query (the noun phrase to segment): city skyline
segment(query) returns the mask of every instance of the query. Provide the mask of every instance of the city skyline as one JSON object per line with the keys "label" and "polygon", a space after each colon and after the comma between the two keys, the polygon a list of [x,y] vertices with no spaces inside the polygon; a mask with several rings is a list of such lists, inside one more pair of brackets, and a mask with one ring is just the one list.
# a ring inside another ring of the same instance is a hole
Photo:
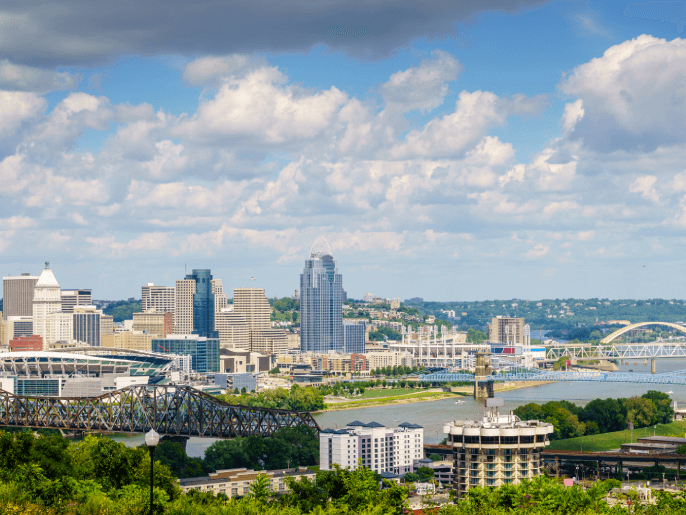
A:
{"label": "city skyline", "polygon": [[[421,297],[437,301],[521,298],[685,298],[684,255],[686,221],[686,129],[686,40],[683,36],[686,7],[678,4],[671,16],[655,11],[657,4],[524,0],[472,3],[387,1],[374,3],[343,2],[284,4],[261,0],[255,12],[230,2],[204,3],[189,11],[185,4],[153,2],[119,12],[102,2],[95,17],[77,1],[58,2],[61,16],[47,16],[30,1],[0,8],[0,19],[20,19],[0,43],[0,275],[39,274],[42,260],[50,261],[65,288],[90,288],[97,299],[139,298],[141,284],[170,285],[193,269],[210,269],[230,287],[262,286],[270,297],[292,296],[311,242],[320,235],[329,241],[352,299],[370,291],[391,298]],[[43,34],[39,45],[30,34]]]}

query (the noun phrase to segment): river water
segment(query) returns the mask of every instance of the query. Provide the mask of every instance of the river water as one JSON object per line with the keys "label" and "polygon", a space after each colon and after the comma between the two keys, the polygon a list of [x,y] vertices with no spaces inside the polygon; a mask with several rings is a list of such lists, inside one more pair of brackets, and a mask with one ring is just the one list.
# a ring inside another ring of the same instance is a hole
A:
{"label": "river water", "polygon": [[[466,403],[457,405],[454,399],[407,404],[382,406],[321,413],[314,416],[321,428],[340,428],[355,420],[367,423],[373,421],[389,426],[395,426],[403,422],[415,423],[424,427],[424,441],[430,444],[439,443],[444,437],[443,424],[456,419],[473,419],[481,416],[485,409],[482,402],[477,402],[471,397],[463,397]],[[519,406],[532,402],[541,403],[553,400],[566,400],[582,405],[596,398],[624,398],[641,395],[650,390],[656,390],[664,392],[672,391],[671,398],[679,403],[686,402],[686,386],[650,384],[585,382],[558,382],[536,387],[513,390],[495,394],[505,399],[505,407],[500,410],[513,410]],[[190,438],[187,444],[187,452],[189,456],[203,457],[205,450],[216,440],[208,438]],[[657,359],[657,373],[661,373],[686,369],[686,359]],[[627,371],[632,370],[637,373],[651,373],[650,359],[644,366],[643,360],[630,360],[629,364],[620,365],[620,370]],[[133,446],[142,444],[145,438],[141,435],[129,436],[114,436],[117,440]]]}

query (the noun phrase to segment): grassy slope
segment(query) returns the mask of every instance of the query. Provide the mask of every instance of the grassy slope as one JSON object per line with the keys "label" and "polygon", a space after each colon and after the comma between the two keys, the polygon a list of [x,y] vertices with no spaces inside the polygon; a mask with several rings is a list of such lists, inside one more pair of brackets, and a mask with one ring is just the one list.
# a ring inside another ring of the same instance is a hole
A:
{"label": "grassy slope", "polygon": [[427,400],[438,400],[454,396],[455,394],[444,392],[423,392],[403,395],[398,395],[386,398],[375,398],[355,400],[350,402],[326,404],[326,411],[334,411],[338,409],[361,408],[379,405],[412,402]]}
{"label": "grassy slope", "polygon": [[366,398],[389,397],[399,395],[421,392],[425,391],[425,389],[413,388],[382,388],[378,389],[365,389],[365,391],[361,397],[357,397],[350,400],[354,400],[362,398],[366,399]]}
{"label": "grassy slope", "polygon": [[[552,450],[599,451],[607,451],[617,449],[624,443],[628,443],[631,439],[631,431],[629,430],[615,432],[553,441],[548,448]],[[655,432],[652,427],[636,429],[633,432],[633,439],[634,443],[638,438],[645,436],[672,436],[683,437],[686,430],[686,421],[680,421],[662,425],[657,425]]]}

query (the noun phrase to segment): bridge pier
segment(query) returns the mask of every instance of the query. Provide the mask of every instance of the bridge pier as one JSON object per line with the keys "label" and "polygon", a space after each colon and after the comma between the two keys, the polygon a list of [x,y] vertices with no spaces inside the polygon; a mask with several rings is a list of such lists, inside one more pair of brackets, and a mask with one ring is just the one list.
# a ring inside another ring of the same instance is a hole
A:
{"label": "bridge pier", "polygon": [[486,352],[476,352],[474,391],[474,396],[475,400],[481,400],[494,397],[494,389],[492,377],[492,368],[490,354]]}
{"label": "bridge pier", "polygon": [[187,443],[190,437],[183,436],[169,435],[163,435],[160,440],[161,442],[168,441],[181,444],[185,454],[186,450]]}
{"label": "bridge pier", "polygon": [[651,360],[651,372],[652,374],[656,374],[656,359],[654,358],[652,359]]}

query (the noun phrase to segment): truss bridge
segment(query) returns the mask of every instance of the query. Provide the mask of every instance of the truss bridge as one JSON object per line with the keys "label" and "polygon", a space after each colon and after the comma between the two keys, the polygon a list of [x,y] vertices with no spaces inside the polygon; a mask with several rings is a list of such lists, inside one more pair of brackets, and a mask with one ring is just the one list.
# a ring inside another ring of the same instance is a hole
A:
{"label": "truss bridge", "polygon": [[418,376],[418,381],[441,382],[477,382],[481,383],[489,381],[508,382],[531,381],[544,381],[548,382],[563,381],[617,382],[661,384],[686,385],[686,370],[672,372],[660,374],[648,374],[616,372],[582,371],[551,371],[535,369],[527,369],[521,368],[494,375],[476,377],[472,374],[444,372],[436,372]]}
{"label": "truss bridge", "polygon": [[318,433],[321,429],[310,413],[273,409],[230,405],[202,392],[186,386],[153,386],[146,385],[129,387],[92,398],[33,397],[18,396],[0,389],[0,426],[59,429],[65,431],[98,432],[143,433],[153,429],[162,435],[185,437],[201,437],[228,438],[254,436],[270,437],[280,429],[302,426],[310,427]]}
{"label": "truss bridge", "polygon": [[556,361],[562,357],[579,360],[614,359],[637,359],[660,358],[686,358],[686,341],[682,338],[678,338],[641,344],[572,344],[550,347],[546,348],[546,361]]}

